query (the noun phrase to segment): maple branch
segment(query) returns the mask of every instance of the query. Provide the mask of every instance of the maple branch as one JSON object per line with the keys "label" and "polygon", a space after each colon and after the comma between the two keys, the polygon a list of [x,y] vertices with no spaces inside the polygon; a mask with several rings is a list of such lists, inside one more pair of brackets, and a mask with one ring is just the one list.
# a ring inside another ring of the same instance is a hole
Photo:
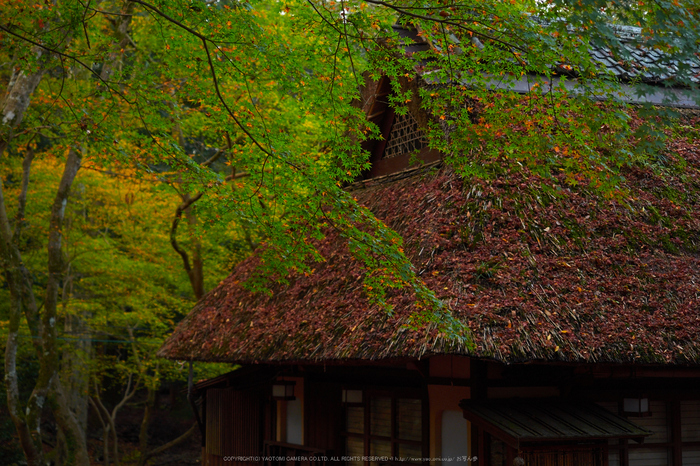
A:
{"label": "maple branch", "polygon": [[449,72],[449,78],[451,82],[454,78],[455,73],[454,72],[451,54],[449,53],[449,49],[447,33],[444,24],[441,24],[441,28],[443,35],[443,39],[445,42],[447,52],[446,56],[448,64]]}
{"label": "maple branch", "polygon": [[[87,14],[91,0],[88,0],[87,4],[84,8],[82,19],[81,21],[86,41],[87,49],[91,49],[90,41],[89,36],[87,29],[87,24],[86,20]],[[80,1],[81,5],[82,7],[82,1],[81,3]]]}
{"label": "maple branch", "polygon": [[94,166],[85,165],[81,168],[84,170],[88,170],[96,172],[105,174],[116,178],[128,180],[136,180],[140,182],[153,183],[161,183],[165,182],[161,179],[153,178],[143,178],[138,176],[132,175],[127,175],[120,173],[114,171],[110,169],[101,169]]}
{"label": "maple branch", "polygon": [[138,3],[169,22],[186,31],[201,41],[206,55],[212,80],[217,98],[221,103],[228,114],[239,128],[251,141],[260,150],[269,157],[275,158],[299,171],[303,171],[299,166],[289,161],[275,157],[272,151],[265,148],[240,120],[229,106],[221,92],[219,81],[208,44],[210,43],[214,44],[216,43],[204,35],[189,27],[150,4],[141,0],[130,0],[136,3]]}
{"label": "maple branch", "polygon": [[[99,13],[106,16],[119,16],[123,17],[125,16],[129,16],[129,15],[122,13],[117,13],[104,10],[101,10],[93,7],[89,7],[90,10],[96,13]],[[82,1],[81,4],[82,6]]]}
{"label": "maple branch", "polygon": [[[54,128],[54,126],[46,125],[42,126],[35,126],[13,134],[13,137],[17,137],[26,134],[43,129],[49,129]],[[62,123],[58,123],[58,125],[64,124],[64,122],[60,122]]]}
{"label": "maple branch", "polygon": [[200,166],[208,167],[221,157],[221,155],[223,155],[225,151],[225,149],[221,148],[219,148],[214,155],[204,162],[200,164],[202,165]]}
{"label": "maple branch", "polygon": [[120,21],[112,21],[114,35],[117,40],[113,45],[114,47],[109,54],[108,58],[104,63],[100,75],[105,80],[109,79],[117,67],[121,69],[120,58],[124,56],[124,51],[130,41],[128,35],[128,31],[132,20],[133,2],[127,1],[123,10],[124,15],[120,17]]}
{"label": "maple branch", "polygon": [[456,28],[480,37],[491,40],[508,48],[514,48],[524,53],[528,51],[526,49],[488,34],[464,26],[464,23],[448,19],[441,19],[415,13],[408,11],[409,8],[400,7],[381,0],[363,0],[368,3],[386,7],[403,15],[422,20],[452,26]]}
{"label": "maple branch", "polygon": [[56,49],[52,48],[28,38],[20,35],[14,32],[1,24],[0,25],[0,30],[4,31],[9,34],[19,39],[42,49],[46,51],[71,60],[78,64],[103,83],[110,91],[115,93],[127,103],[132,104],[126,97],[126,96],[119,91],[111,87],[110,83],[102,78],[99,73],[95,72],[91,67],[76,57],[62,52]]}
{"label": "maple branch", "polygon": [[235,179],[244,178],[250,176],[250,173],[246,172],[236,173],[234,171],[234,173],[225,177],[225,178],[226,181],[230,181]]}
{"label": "maple branch", "polygon": [[176,236],[176,232],[181,218],[184,211],[197,201],[203,196],[203,192],[199,192],[195,196],[189,197],[189,195],[183,196],[183,202],[178,206],[171,226],[170,235],[170,241],[173,248],[182,258],[184,267],[191,280],[192,278],[192,270],[187,252],[180,248]]}
{"label": "maple branch", "polygon": [[[352,73],[355,80],[356,86],[359,90],[360,85],[352,55],[351,48],[349,42],[349,35],[347,29],[347,19],[343,23],[343,29],[344,29],[343,33],[344,37],[349,60],[350,62]],[[345,0],[341,0],[341,7],[345,18],[346,17]]]}
{"label": "maple branch", "polygon": [[341,30],[337,28],[335,24],[332,23],[326,18],[324,16],[317,8],[313,1],[309,0],[307,0],[307,3],[312,7],[321,19],[333,29],[340,34],[344,34]]}

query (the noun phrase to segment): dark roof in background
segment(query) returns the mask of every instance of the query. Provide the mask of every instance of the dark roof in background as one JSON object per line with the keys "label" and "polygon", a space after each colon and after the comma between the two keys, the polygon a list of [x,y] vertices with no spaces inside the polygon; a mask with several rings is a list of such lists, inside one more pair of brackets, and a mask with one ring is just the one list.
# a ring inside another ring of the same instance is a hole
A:
{"label": "dark roof in background", "polygon": [[[627,42],[623,41],[624,48],[630,54],[630,59],[626,60],[615,57],[613,53],[609,48],[603,47],[591,46],[590,51],[591,57],[598,63],[605,67],[609,73],[623,81],[631,81],[638,78],[643,82],[651,84],[661,84],[673,78],[678,71],[678,61],[670,59],[663,51],[632,46]],[[686,62],[688,66],[692,71],[691,81],[696,83],[700,82],[700,60]]]}
{"label": "dark roof in background", "polygon": [[586,88],[577,79],[564,76],[554,76],[551,81],[545,80],[540,76],[530,74],[518,78],[511,82],[493,79],[487,84],[494,89],[508,90],[524,94],[532,91],[546,93],[552,88],[558,89],[563,85],[570,92],[592,95],[595,100],[604,101],[611,97],[630,104],[649,104],[658,106],[687,109],[700,109],[700,91],[675,87],[665,87],[643,83],[621,83],[612,96],[608,94]]}
{"label": "dark roof in background", "polygon": [[431,44],[424,38],[414,29],[405,27],[395,23],[392,28],[402,40],[404,52],[409,55],[418,52],[423,52],[431,49]]}
{"label": "dark roof in background", "polygon": [[[679,66],[687,67],[683,74],[688,76],[691,82],[700,84],[700,56],[696,55],[695,59],[682,62],[672,58],[662,50],[648,47],[644,45],[645,41],[641,27],[611,24],[606,26],[612,30],[619,41],[619,48],[615,50],[608,46],[589,44],[589,53],[592,59],[601,66],[601,71],[617,78],[623,82],[639,81],[648,84],[660,85],[666,87],[677,84],[674,79],[679,73]],[[567,71],[563,68],[559,68],[563,72]]]}
{"label": "dark roof in background", "polygon": [[[700,108],[700,91],[679,84],[675,79],[679,71],[679,66],[686,68],[685,72],[690,75],[690,79],[696,86],[700,81],[700,57],[681,63],[677,60],[671,59],[667,53],[640,45],[643,41],[641,28],[631,26],[609,25],[620,41],[620,49],[614,52],[610,47],[590,44],[589,51],[591,57],[599,66],[599,73],[617,79],[620,83],[620,90],[613,95],[626,103],[641,104],[648,104],[691,109]],[[395,24],[393,28],[403,42],[402,46],[407,54],[426,51],[432,47],[438,49],[437,45],[432,45],[415,30]],[[583,93],[591,93],[577,80],[578,72],[571,67],[560,64],[551,67],[558,74],[551,83],[556,89],[562,82],[569,91]],[[530,74],[511,81],[503,81],[495,77],[488,85],[494,88],[505,89],[521,93],[533,91],[535,82],[541,81],[541,76]],[[546,83],[538,82],[537,92],[549,92],[550,86]],[[602,100],[612,96],[593,92],[594,97]],[[430,82],[430,76],[424,75],[425,80]],[[454,43],[459,43],[457,38],[453,37]]]}

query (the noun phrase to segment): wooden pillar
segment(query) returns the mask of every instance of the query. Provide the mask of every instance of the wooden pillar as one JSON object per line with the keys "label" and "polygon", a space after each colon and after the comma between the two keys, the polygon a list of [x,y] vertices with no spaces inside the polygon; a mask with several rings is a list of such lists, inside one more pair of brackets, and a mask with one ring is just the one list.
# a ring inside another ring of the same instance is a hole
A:
{"label": "wooden pillar", "polygon": [[667,411],[670,415],[669,417],[672,446],[672,464],[675,466],[682,466],[682,444],[681,411],[680,402],[677,398],[672,400],[667,403]]}
{"label": "wooden pillar", "polygon": [[[471,399],[476,400],[483,400],[487,398],[487,366],[485,361],[474,359],[470,359],[470,382],[471,380],[470,395]],[[472,456],[478,456],[478,461],[471,466],[484,466],[490,464],[486,457],[488,453],[486,446],[486,437],[483,429],[479,428],[472,424],[472,441],[473,451]]]}
{"label": "wooden pillar", "polygon": [[478,431],[477,432],[477,454],[478,460],[477,464],[480,466],[484,466],[489,464],[487,459],[486,436],[483,429],[478,428],[474,430]]}
{"label": "wooden pillar", "polygon": [[620,451],[620,465],[623,466],[629,466],[629,455],[628,442],[630,442],[626,439],[621,439],[620,442],[621,442]]}

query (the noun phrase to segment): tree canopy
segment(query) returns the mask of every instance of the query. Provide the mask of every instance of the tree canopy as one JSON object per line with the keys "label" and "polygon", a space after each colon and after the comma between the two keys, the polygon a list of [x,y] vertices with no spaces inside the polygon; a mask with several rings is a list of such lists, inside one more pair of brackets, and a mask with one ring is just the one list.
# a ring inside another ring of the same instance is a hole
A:
{"label": "tree canopy", "polygon": [[[184,263],[196,296],[207,287],[191,269],[203,255],[217,258],[214,275],[225,274],[225,265],[258,246],[261,267],[248,286],[264,291],[268,278],[283,280],[289,270],[313,273],[313,262],[323,260],[313,241],[335,229],[366,266],[365,290],[381,304],[389,287],[410,287],[426,313],[416,318],[437,320],[446,332],[460,333],[461,325],[449,318],[449,310],[417,276],[403,253],[401,238],[359,205],[343,187],[362,176],[369,163],[362,141],[380,137],[379,129],[366,122],[360,90],[366,82],[386,74],[392,81],[391,102],[398,114],[416,106],[429,115],[424,123],[431,147],[441,150],[463,176],[489,176],[513,169],[529,170],[545,177],[564,172],[570,184],[586,184],[613,196],[625,192],[621,169],[632,164],[650,162],[662,133],[652,125],[633,126],[622,86],[631,85],[643,95],[653,83],[682,88],[698,100],[697,52],[700,41],[698,4],[679,1],[601,1],[403,1],[75,0],[36,2],[3,0],[0,4],[0,79],[5,89],[0,107],[0,256],[9,297],[5,367],[8,408],[30,464],[42,464],[41,413],[47,397],[68,445],[65,464],[86,464],[85,434],[66,405],[64,386],[58,374],[57,320],[72,312],[104,320],[105,325],[132,325],[128,315],[109,315],[111,309],[150,307],[154,334],[162,335],[185,305],[178,297],[183,282],[167,283],[162,267],[168,238]],[[33,392],[27,401],[19,399],[16,363],[20,332],[26,325],[40,369]],[[152,184],[177,195],[170,231],[144,233],[164,222],[161,196],[148,188],[148,204],[137,204],[140,184]],[[426,51],[406,53],[407,42],[392,26],[416,30],[430,46]],[[602,68],[590,48],[603,49],[628,72],[617,76]],[[542,89],[525,96],[508,93],[510,83],[531,76]],[[631,48],[660,57],[641,66],[632,59]],[[81,272],[80,292],[68,298],[73,266]],[[189,239],[178,241],[177,225],[184,214],[189,228]],[[621,39],[619,24],[632,25],[634,33]],[[93,255],[99,244],[109,245],[110,254]],[[222,224],[236,233],[226,237]]]}

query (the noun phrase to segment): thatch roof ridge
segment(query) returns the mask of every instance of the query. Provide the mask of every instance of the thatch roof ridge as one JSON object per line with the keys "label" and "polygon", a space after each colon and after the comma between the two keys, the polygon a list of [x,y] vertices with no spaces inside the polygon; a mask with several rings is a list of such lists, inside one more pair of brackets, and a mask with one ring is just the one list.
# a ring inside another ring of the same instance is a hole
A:
{"label": "thatch roof ridge", "polygon": [[255,257],[242,262],[231,275],[201,301],[159,352],[169,358],[248,363],[255,362],[366,360],[424,356],[441,353],[457,353],[508,361],[541,360],[577,362],[630,362],[654,364],[700,364],[700,254],[700,141],[672,140],[666,169],[639,167],[626,171],[629,194],[625,200],[605,199],[590,189],[568,186],[562,177],[545,180],[525,172],[506,171],[497,179],[465,181],[448,166],[416,171],[412,176],[368,183],[352,194],[405,239],[404,248],[421,278],[473,331],[476,349],[457,348],[434,328],[410,329],[405,325],[415,308],[410,294],[396,292],[390,299],[396,312],[391,316],[368,302],[363,290],[362,270],[334,231],[318,246],[325,259],[310,276],[291,277],[289,285],[275,285],[272,296],[248,293],[241,284],[255,266]]}

